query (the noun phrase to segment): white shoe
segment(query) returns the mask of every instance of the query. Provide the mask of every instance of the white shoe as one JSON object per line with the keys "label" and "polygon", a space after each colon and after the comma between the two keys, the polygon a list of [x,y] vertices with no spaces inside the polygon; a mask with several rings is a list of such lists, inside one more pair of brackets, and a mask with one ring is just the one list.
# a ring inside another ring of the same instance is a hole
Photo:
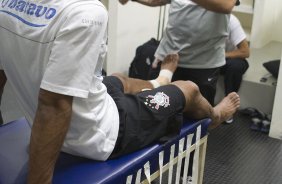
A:
{"label": "white shoe", "polygon": [[232,116],[231,118],[230,118],[224,122],[227,124],[229,124],[233,123],[234,120]]}

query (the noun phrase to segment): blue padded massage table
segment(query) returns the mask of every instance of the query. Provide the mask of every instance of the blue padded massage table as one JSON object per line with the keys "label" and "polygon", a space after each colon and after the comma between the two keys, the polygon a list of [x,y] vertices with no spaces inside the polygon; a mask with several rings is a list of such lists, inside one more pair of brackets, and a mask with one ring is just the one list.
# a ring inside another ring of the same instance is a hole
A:
{"label": "blue padded massage table", "polygon": [[[169,171],[169,177],[168,181],[172,180],[172,169],[175,164],[190,159],[183,159],[186,155],[194,150],[195,154],[193,164],[197,166],[193,166],[193,178],[198,183],[202,183],[204,165],[207,139],[207,128],[210,123],[210,119],[204,119],[199,121],[193,120],[186,120],[182,127],[180,135],[171,139],[163,144],[153,144],[141,150],[121,157],[117,159],[110,160],[103,162],[95,161],[70,155],[65,153],[61,153],[57,162],[53,179],[53,184],[98,184],[147,183],[159,177],[163,178],[162,173]],[[0,184],[18,184],[25,183],[28,164],[28,148],[31,130],[30,126],[24,118],[22,118],[0,126]],[[176,174],[176,178],[175,182],[179,180],[179,174]],[[178,173],[180,167],[176,167]]]}

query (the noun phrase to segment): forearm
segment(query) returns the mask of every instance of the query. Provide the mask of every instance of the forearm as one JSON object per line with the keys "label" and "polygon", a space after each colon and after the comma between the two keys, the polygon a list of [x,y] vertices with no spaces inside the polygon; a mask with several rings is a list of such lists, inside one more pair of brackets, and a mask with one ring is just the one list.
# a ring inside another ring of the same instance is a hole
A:
{"label": "forearm", "polygon": [[39,101],[37,110],[33,125],[32,130],[30,145],[29,169],[28,180],[28,184],[52,184],[52,179],[53,173],[56,161],[59,154],[66,134],[68,130],[72,111],[71,106],[72,100],[71,96],[69,99],[61,101],[59,98],[57,103],[51,100],[51,103],[48,102],[49,98],[42,99],[39,96]]}
{"label": "forearm", "polygon": [[153,7],[158,6],[166,5],[166,4],[170,3],[170,0],[136,0],[136,2],[137,2],[144,5]]}
{"label": "forearm", "polygon": [[233,50],[235,51],[226,52],[226,58],[240,58],[245,59],[249,57],[248,53],[245,52],[240,50]]}
{"label": "forearm", "polygon": [[203,7],[208,10],[220,13],[224,13],[227,14],[231,13],[232,10],[236,2],[236,0],[191,0],[193,1],[199,5]]}
{"label": "forearm", "polygon": [[226,52],[226,58],[240,58],[244,59],[248,58],[250,53],[248,41],[245,38],[244,40],[240,42],[237,46],[237,50],[236,48],[235,50]]}

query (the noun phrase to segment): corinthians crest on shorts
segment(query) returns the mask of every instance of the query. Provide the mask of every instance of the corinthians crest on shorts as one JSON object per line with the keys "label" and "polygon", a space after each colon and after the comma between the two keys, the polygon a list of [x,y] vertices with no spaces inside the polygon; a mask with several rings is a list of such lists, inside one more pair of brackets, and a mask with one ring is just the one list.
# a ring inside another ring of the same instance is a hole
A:
{"label": "corinthians crest on shorts", "polygon": [[170,105],[169,100],[169,96],[162,92],[158,92],[154,95],[148,95],[145,100],[145,105],[157,110],[161,107],[164,107],[165,108],[169,106]]}

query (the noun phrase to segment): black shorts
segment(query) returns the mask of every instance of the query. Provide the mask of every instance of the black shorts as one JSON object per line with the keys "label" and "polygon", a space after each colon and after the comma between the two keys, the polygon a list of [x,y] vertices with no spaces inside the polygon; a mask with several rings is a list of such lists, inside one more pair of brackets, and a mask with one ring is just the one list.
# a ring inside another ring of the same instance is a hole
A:
{"label": "black shorts", "polygon": [[110,158],[112,158],[138,150],[154,142],[167,140],[166,138],[177,135],[180,131],[183,121],[182,111],[183,111],[185,104],[185,98],[183,93],[178,87],[171,85],[163,86],[155,89],[142,92],[135,95],[128,94],[124,94],[123,86],[121,82],[117,77],[106,76],[103,81],[107,88],[108,92],[114,100],[117,106],[119,112],[120,124],[118,139],[113,152]]}
{"label": "black shorts", "polygon": [[202,95],[207,99],[212,106],[214,105],[214,98],[215,98],[217,82],[220,75],[220,67],[216,68],[204,69],[198,69],[184,68],[178,67],[174,73],[172,80],[172,81],[181,80],[189,80],[197,84],[200,90]]}

